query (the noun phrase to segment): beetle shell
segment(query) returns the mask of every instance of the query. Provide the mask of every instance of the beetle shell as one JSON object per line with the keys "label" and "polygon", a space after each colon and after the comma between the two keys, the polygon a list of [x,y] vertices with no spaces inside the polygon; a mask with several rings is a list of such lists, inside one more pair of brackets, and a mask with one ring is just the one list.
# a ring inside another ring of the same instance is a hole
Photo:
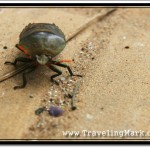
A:
{"label": "beetle shell", "polygon": [[19,43],[18,45],[24,48],[30,56],[34,57],[36,55],[48,55],[52,57],[53,57],[57,55],[65,48],[66,44],[65,36],[63,32],[54,24],[42,23],[32,23],[34,24],[29,24],[29,25],[25,27],[21,33],[19,39],[20,37]]}

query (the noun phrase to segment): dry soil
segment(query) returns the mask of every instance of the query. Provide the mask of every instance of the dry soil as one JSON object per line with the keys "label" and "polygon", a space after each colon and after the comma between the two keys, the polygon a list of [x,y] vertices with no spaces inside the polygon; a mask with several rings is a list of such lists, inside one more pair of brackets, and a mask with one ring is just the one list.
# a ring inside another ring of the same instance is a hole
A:
{"label": "dry soil", "polygon": [[[63,52],[58,56],[62,59],[74,59],[75,64],[70,64],[74,71],[78,68],[78,72],[84,75],[80,87],[77,97],[78,101],[76,102],[77,110],[71,111],[68,104],[68,110],[62,116],[55,118],[50,116],[46,111],[39,116],[35,115],[35,110],[43,105],[43,99],[48,101],[48,92],[51,85],[49,79],[49,71],[46,67],[41,67],[29,75],[27,87],[21,90],[13,90],[13,87],[21,82],[21,76],[18,75],[4,82],[0,83],[0,134],[0,139],[67,139],[106,139],[108,138],[113,139],[122,138],[120,139],[137,138],[149,138],[139,136],[135,137],[109,136],[95,136],[95,133],[84,136],[83,130],[92,131],[121,131],[126,130],[139,131],[141,130],[146,131],[150,130],[150,117],[149,113],[150,107],[150,69],[150,60],[149,56],[150,52],[150,46],[149,42],[150,36],[150,8],[117,8],[119,9],[104,19],[93,24],[71,41],[67,45]],[[0,39],[0,76],[14,69],[13,66],[7,66],[3,63],[8,60],[13,61],[20,52],[13,46],[18,42],[19,34],[26,25],[30,23],[42,22],[49,23],[56,23],[62,30],[66,36],[70,34],[83,24],[87,20],[94,15],[101,12],[101,10],[107,8],[0,8],[0,20],[1,24],[0,29],[1,34]],[[62,131],[79,131],[81,136],[64,136]],[[7,49],[3,48],[7,45]],[[63,73],[62,77],[66,76]]]}

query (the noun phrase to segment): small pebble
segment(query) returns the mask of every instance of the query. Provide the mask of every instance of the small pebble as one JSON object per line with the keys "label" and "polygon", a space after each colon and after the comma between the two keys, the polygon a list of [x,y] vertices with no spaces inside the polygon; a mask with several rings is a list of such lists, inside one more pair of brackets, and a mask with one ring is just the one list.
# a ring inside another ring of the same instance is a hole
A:
{"label": "small pebble", "polygon": [[53,100],[54,99],[50,98],[49,102],[52,102]]}
{"label": "small pebble", "polygon": [[123,36],[124,41],[126,38],[126,36]]}
{"label": "small pebble", "polygon": [[33,95],[31,94],[30,93],[29,98],[33,98]]}
{"label": "small pebble", "polygon": [[0,97],[3,97],[5,93],[3,91]]}
{"label": "small pebble", "polygon": [[50,91],[48,92],[51,97],[52,95],[52,91]]}
{"label": "small pebble", "polygon": [[7,46],[4,46],[3,49],[7,49]]}
{"label": "small pebble", "polygon": [[45,107],[40,107],[42,108],[38,108],[35,112],[36,115],[39,115],[45,111]]}
{"label": "small pebble", "polygon": [[142,47],[144,47],[144,44],[140,42],[139,43],[138,41],[137,46]]}
{"label": "small pebble", "polygon": [[102,112],[104,109],[102,106],[101,108]]}
{"label": "small pebble", "polygon": [[87,113],[86,118],[90,120],[93,119],[93,116],[89,114],[88,115]]}
{"label": "small pebble", "polygon": [[52,127],[55,128],[59,127],[58,126],[58,124],[56,123],[52,123]]}
{"label": "small pebble", "polygon": [[131,48],[129,46],[125,46],[126,50],[127,49]]}
{"label": "small pebble", "polygon": [[70,94],[68,94],[68,98],[72,98],[73,97],[72,93]]}
{"label": "small pebble", "polygon": [[50,115],[54,117],[58,117],[62,115],[64,112],[62,109],[56,106],[51,106],[48,111]]}
{"label": "small pebble", "polygon": [[72,106],[71,109],[72,110],[76,110],[78,108],[76,106]]}
{"label": "small pebble", "polygon": [[67,80],[63,77],[59,78],[62,80],[60,81],[64,81]]}
{"label": "small pebble", "polygon": [[92,50],[93,48],[93,43],[91,42],[89,42],[88,47],[89,50]]}

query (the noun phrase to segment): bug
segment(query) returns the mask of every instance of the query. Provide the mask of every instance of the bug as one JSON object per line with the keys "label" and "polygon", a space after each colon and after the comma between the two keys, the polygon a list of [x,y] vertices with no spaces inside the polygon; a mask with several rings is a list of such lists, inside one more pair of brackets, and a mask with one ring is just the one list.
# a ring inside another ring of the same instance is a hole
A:
{"label": "bug", "polygon": [[[113,7],[115,8],[109,8],[105,9],[101,12],[98,14],[97,14],[91,18],[85,23],[77,29],[70,35],[67,37],[66,42],[66,43],[70,41],[85,29],[91,25],[95,22],[99,20],[102,20],[103,19],[110,14],[117,10],[117,8]],[[13,63],[9,62],[4,63],[7,64],[12,64],[14,65],[18,62],[16,61],[21,61],[28,62],[30,63],[26,63],[22,66],[16,69],[1,76],[0,77],[0,83],[20,73],[29,68],[35,67],[35,63],[36,64],[38,63],[35,61],[34,62],[32,57],[32,59],[17,58],[19,59],[16,59]],[[19,47],[19,49],[25,53],[27,53],[24,48],[23,50],[22,47]],[[61,33],[63,32],[60,29]],[[18,48],[18,45],[15,46]],[[29,58],[32,56],[28,56]],[[63,34],[62,34],[63,36],[65,35]],[[35,59],[35,55],[34,58]],[[25,32],[25,29],[24,30]],[[21,35],[20,36],[21,38]],[[31,61],[28,61],[29,60]]]}
{"label": "bug", "polygon": [[[24,28],[20,34],[19,38],[19,42],[20,43],[16,44],[16,48],[17,48],[23,52],[27,57],[17,57],[14,62],[12,62],[6,61],[5,64],[16,65],[17,65],[17,62],[31,63],[33,65],[23,72],[22,77],[23,83],[20,85],[14,87],[14,89],[20,89],[25,87],[27,83],[26,75],[31,72],[35,70],[38,65],[45,65],[53,71],[57,73],[56,74],[51,76],[51,78],[50,78],[52,82],[58,85],[59,83],[53,78],[55,78],[62,74],[62,71],[57,68],[56,66],[67,68],[68,72],[69,72],[70,76],[76,76],[83,77],[80,75],[74,75],[70,67],[66,64],[61,62],[62,61],[57,61],[53,60],[53,58],[63,51],[62,50],[66,47],[66,41],[64,33],[63,33],[59,27],[54,24],[46,23],[30,23]],[[66,62],[68,61],[63,61]]]}

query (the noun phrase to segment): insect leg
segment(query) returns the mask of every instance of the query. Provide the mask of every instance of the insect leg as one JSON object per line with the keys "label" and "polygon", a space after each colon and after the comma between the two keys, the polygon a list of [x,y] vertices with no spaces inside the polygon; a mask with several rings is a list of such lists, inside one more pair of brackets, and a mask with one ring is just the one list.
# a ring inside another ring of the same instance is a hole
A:
{"label": "insect leg", "polygon": [[22,85],[16,86],[15,85],[14,90],[24,88],[26,85],[27,84],[26,75],[27,74],[35,70],[36,67],[35,66],[26,70],[25,71],[22,75],[22,79],[23,81]]}
{"label": "insect leg", "polygon": [[31,59],[22,57],[17,57],[19,58],[16,58],[14,62],[11,62],[7,61],[3,64],[15,65],[14,66],[18,63],[16,62],[28,62],[33,61]]}
{"label": "insect leg", "polygon": [[62,71],[55,67],[56,66],[51,65],[47,66],[53,71],[57,73],[57,74],[51,76],[51,81],[58,85],[60,84],[55,80],[53,79],[62,74]]}
{"label": "insect leg", "polygon": [[61,67],[67,68],[67,69],[70,74],[70,76],[75,76],[82,77],[82,75],[78,75],[74,74],[73,73],[69,65],[63,63],[57,62],[56,62],[53,64]]}

